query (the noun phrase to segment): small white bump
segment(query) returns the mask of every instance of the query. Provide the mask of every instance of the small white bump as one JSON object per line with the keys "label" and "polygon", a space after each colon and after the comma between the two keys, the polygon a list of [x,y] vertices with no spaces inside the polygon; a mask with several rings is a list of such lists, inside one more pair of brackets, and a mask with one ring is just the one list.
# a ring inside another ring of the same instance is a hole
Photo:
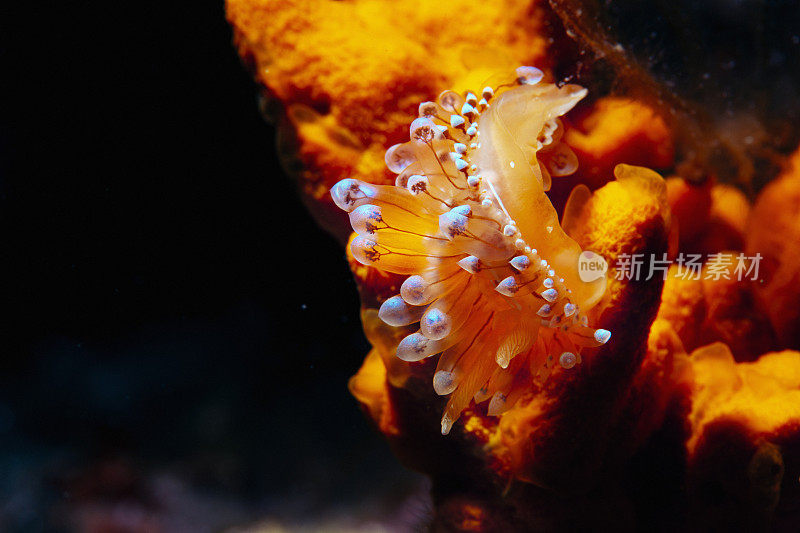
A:
{"label": "small white bump", "polygon": [[496,356],[496,361],[497,363],[501,368],[506,369],[508,366],[510,362],[510,358],[509,358],[507,353],[497,353]]}
{"label": "small white bump", "polygon": [[404,361],[412,362],[421,360],[431,355],[429,348],[430,346],[430,340],[426,338],[417,332],[407,336],[399,343],[396,353],[397,357]]}
{"label": "small white bump", "polygon": [[487,410],[487,415],[492,416],[497,416],[502,414],[504,408],[506,403],[506,396],[499,391],[495,392],[490,401]]}
{"label": "small white bump", "polygon": [[471,274],[476,274],[482,269],[482,265],[479,259],[475,256],[468,256],[460,260],[456,263],[464,270]]}
{"label": "small white bump", "polygon": [[453,423],[449,416],[445,414],[442,418],[441,423],[441,435],[448,435],[452,427]]}
{"label": "small white bump", "polygon": [[515,242],[515,247],[519,250],[523,250],[526,246],[526,244],[524,240],[520,238],[518,238]]}
{"label": "small white bump", "polygon": [[530,246],[525,246],[524,250],[526,254],[527,253],[531,253],[531,249]]}
{"label": "small white bump", "polygon": [[427,102],[423,102],[419,105],[418,110],[419,117],[423,118],[424,117],[430,117],[436,115],[438,108],[437,104],[433,102],[429,101]]}
{"label": "small white bump", "polygon": [[603,329],[597,329],[594,334],[594,337],[597,342],[604,344],[609,340],[611,336],[611,332],[607,330]]}
{"label": "small white bump", "polygon": [[550,278],[546,278],[543,282],[544,287],[548,288],[548,289],[553,287],[554,283],[552,279]]}
{"label": "small white bump", "polygon": [[412,176],[409,180],[407,184],[407,190],[416,196],[424,192],[426,192],[429,184],[427,178],[423,176]]}
{"label": "small white bump", "polygon": [[530,261],[528,257],[523,255],[519,255],[521,256],[516,256],[509,261],[512,266],[519,271],[523,271],[530,267]]}
{"label": "small white bump", "polygon": [[503,234],[508,237],[515,235],[518,231],[516,227],[510,224],[507,224],[503,229]]}
{"label": "small white bump", "polygon": [[478,170],[476,164],[475,166],[474,164],[470,166],[470,171],[474,173],[475,172]]}
{"label": "small white bump", "polygon": [[546,230],[548,233],[552,233],[552,232],[554,228],[553,226],[546,226]]}
{"label": "small white bump", "polygon": [[478,145],[476,144],[478,143],[471,143],[470,146],[470,148],[474,150],[475,149],[476,149]]}
{"label": "small white bump", "polygon": [[542,71],[534,67],[526,66],[521,66],[516,69],[517,78],[518,82],[524,85],[534,85],[540,82],[544,75]]}
{"label": "small white bump", "polygon": [[429,117],[422,117],[414,120],[410,126],[410,139],[414,140],[415,139],[425,142],[432,142],[438,131],[434,128],[435,124]]}
{"label": "small white bump", "polygon": [[559,358],[559,363],[562,368],[566,369],[570,369],[574,367],[577,363],[577,358],[575,354],[571,352],[563,352]]}
{"label": "small white bump", "polygon": [[423,335],[433,340],[440,340],[446,337],[451,331],[452,324],[449,316],[440,309],[434,308],[425,312],[420,321],[420,330]]}
{"label": "small white bump", "polygon": [[436,125],[435,127],[438,129],[441,134],[443,134],[447,132],[448,130],[447,126],[441,125]]}
{"label": "small white bump", "polygon": [[467,181],[468,185],[472,188],[477,188],[480,183],[480,178],[477,176],[472,175],[468,177]]}
{"label": "small white bump", "polygon": [[455,128],[460,126],[464,124],[465,120],[462,116],[458,115],[451,115],[450,120],[450,122],[451,126]]}
{"label": "small white bump", "polygon": [[454,149],[457,153],[462,154],[466,153],[467,147],[465,144],[461,143],[455,143],[454,145]]}
{"label": "small white bump", "polygon": [[433,379],[433,384],[435,392],[439,395],[446,395],[452,393],[457,386],[454,373],[449,371],[441,370],[436,372]]}
{"label": "small white bump", "polygon": [[425,292],[429,285],[420,275],[414,275],[406,279],[403,283],[400,290],[401,297],[408,303],[412,305],[422,305],[429,303],[426,299],[426,292]]}
{"label": "small white bump", "polygon": [[537,312],[537,315],[541,317],[546,317],[551,313],[552,309],[550,305],[548,304],[543,304]]}
{"label": "small white bump", "polygon": [[509,276],[500,282],[495,289],[497,292],[506,296],[511,297],[519,290],[519,286],[513,276]]}
{"label": "small white bump", "polygon": [[547,271],[548,276],[553,277],[555,276],[555,274],[554,270],[550,269],[549,268],[548,273]]}
{"label": "small white bump", "polygon": [[468,92],[465,99],[468,104],[475,106],[478,100],[476,96],[476,95],[471,92]]}
{"label": "small white bump", "polygon": [[572,316],[575,312],[576,310],[576,306],[572,303],[568,303],[564,305],[564,314],[567,318],[568,317]]}
{"label": "small white bump", "polygon": [[486,99],[488,99],[492,97],[494,93],[493,89],[489,86],[487,86],[483,89],[482,94],[482,96]]}
{"label": "small white bump", "polygon": [[540,265],[543,267],[547,267],[548,265],[546,260],[542,259],[540,262]]}
{"label": "small white bump", "polygon": [[482,199],[481,205],[485,207],[491,207],[493,204],[492,200],[487,198],[483,200]]}
{"label": "small white bump", "polygon": [[466,103],[462,106],[461,113],[463,115],[474,114],[476,111],[474,107],[468,103]]}
{"label": "small white bump", "polygon": [[515,168],[515,162],[510,160],[509,165],[512,169]]}
{"label": "small white bump", "polygon": [[483,98],[479,101],[478,106],[481,107],[488,107],[488,102],[486,98]]}
{"label": "small white bump", "polygon": [[558,297],[558,292],[554,289],[550,288],[542,292],[541,295],[546,301],[551,303],[555,301]]}
{"label": "small white bump", "polygon": [[466,131],[467,135],[471,136],[475,136],[478,132],[477,128],[473,123]]}
{"label": "small white bump", "polygon": [[451,239],[458,235],[463,234],[466,230],[468,220],[465,216],[455,213],[452,210],[439,216],[439,227],[442,232]]}
{"label": "small white bump", "polygon": [[463,170],[468,167],[468,163],[462,159],[455,159],[455,166],[456,166],[458,170]]}

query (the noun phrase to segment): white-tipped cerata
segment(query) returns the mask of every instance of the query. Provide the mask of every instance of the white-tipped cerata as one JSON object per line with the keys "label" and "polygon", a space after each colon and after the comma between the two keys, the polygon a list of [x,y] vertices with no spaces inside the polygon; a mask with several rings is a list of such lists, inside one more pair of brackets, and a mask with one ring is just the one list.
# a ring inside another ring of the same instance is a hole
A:
{"label": "white-tipped cerata", "polygon": [[432,142],[436,138],[441,136],[441,132],[435,127],[435,123],[429,117],[416,118],[411,124],[410,129],[410,138],[413,140],[419,140],[428,143]]}
{"label": "white-tipped cerata", "polygon": [[607,330],[603,329],[597,329],[594,334],[594,337],[597,342],[604,344],[609,340],[611,336],[611,332]]}
{"label": "white-tipped cerata", "polygon": [[330,194],[335,204],[343,211],[350,212],[357,207],[357,201],[374,196],[374,187],[371,186],[358,180],[348,178],[337,182],[331,189]]}
{"label": "white-tipped cerata", "polygon": [[517,282],[513,276],[509,276],[501,281],[494,289],[499,293],[509,297],[513,297],[515,293],[519,290],[519,286]]}
{"label": "white-tipped cerata", "polygon": [[503,393],[498,391],[499,392],[495,392],[490,401],[489,405],[487,409],[487,414],[490,416],[496,416],[500,415],[504,411],[506,402],[506,397]]}
{"label": "white-tipped cerata", "polygon": [[412,275],[405,280],[401,286],[400,291],[401,297],[409,304],[417,306],[421,306],[429,304],[436,296],[435,292],[429,290],[431,285],[423,279],[420,275]]}
{"label": "white-tipped cerata", "polygon": [[460,115],[454,115],[456,114],[450,116],[450,123],[452,127],[456,128],[464,124],[465,122],[465,118]]}
{"label": "white-tipped cerata", "polygon": [[452,326],[452,322],[447,314],[440,309],[432,308],[425,312],[420,319],[420,332],[428,338],[435,340],[439,340],[445,338],[450,334]]}
{"label": "white-tipped cerata", "polygon": [[410,305],[402,299],[401,295],[397,295],[386,300],[381,306],[378,313],[379,318],[388,325],[395,326],[403,326],[419,321],[425,308]]}
{"label": "white-tipped cerata", "polygon": [[419,361],[427,357],[436,353],[433,342],[417,332],[403,338],[399,344],[396,353],[397,357],[404,361],[410,362]]}
{"label": "white-tipped cerata", "polygon": [[409,177],[407,184],[407,188],[412,194],[417,195],[427,190],[430,184],[427,176],[419,175],[413,175]]}
{"label": "white-tipped cerata", "polygon": [[524,255],[519,255],[521,256],[516,256],[509,261],[512,267],[521,272],[529,268],[531,263],[528,257]]}
{"label": "white-tipped cerata", "polygon": [[439,228],[450,240],[465,233],[468,222],[468,218],[465,216],[458,213],[454,209],[439,216]]}
{"label": "white-tipped cerata", "polygon": [[463,269],[471,274],[476,274],[482,269],[482,265],[479,258],[475,256],[468,256],[458,261],[458,265]]}
{"label": "white-tipped cerata", "polygon": [[453,420],[446,414],[441,418],[441,435],[448,435],[451,429],[453,424]]}
{"label": "white-tipped cerata", "polygon": [[443,396],[451,393],[456,389],[457,384],[454,373],[446,370],[441,370],[434,373],[433,383],[434,389],[437,394]]}
{"label": "white-tipped cerata", "polygon": [[541,295],[546,301],[551,303],[555,301],[558,297],[558,293],[555,289],[551,288],[542,292]]}
{"label": "white-tipped cerata", "polygon": [[576,355],[571,352],[563,352],[559,358],[559,363],[562,368],[567,369],[571,369],[576,365],[578,360]]}
{"label": "white-tipped cerata", "polygon": [[517,67],[516,72],[517,78],[520,83],[524,85],[534,85],[540,82],[544,75],[542,71],[534,67],[527,66]]}

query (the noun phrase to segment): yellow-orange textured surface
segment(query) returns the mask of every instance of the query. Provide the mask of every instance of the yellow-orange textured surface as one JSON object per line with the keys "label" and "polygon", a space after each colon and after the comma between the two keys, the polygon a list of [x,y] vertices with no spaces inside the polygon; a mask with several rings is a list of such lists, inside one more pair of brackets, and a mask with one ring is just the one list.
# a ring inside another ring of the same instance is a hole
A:
{"label": "yellow-orange textured surface", "polygon": [[[603,255],[612,267],[606,294],[589,318],[614,333],[606,346],[585,354],[582,364],[569,373],[558,369],[544,386],[531,385],[529,394],[501,417],[487,417],[485,407],[470,406],[447,438],[440,434],[440,414],[445,401],[430,390],[436,357],[413,363],[400,362],[393,350],[409,329],[386,326],[376,315],[381,302],[397,293],[403,278],[349,260],[361,294],[364,332],[373,347],[349,388],[403,463],[431,476],[436,497],[434,523],[446,528],[510,530],[521,527],[549,530],[613,519],[625,527],[634,516],[631,489],[622,487],[634,458],[662,460],[665,450],[680,480],[670,486],[679,500],[686,485],[699,527],[744,519],[753,528],[768,522],[772,512],[800,503],[800,352],[800,238],[800,149],[779,178],[766,186],[753,203],[739,190],[712,180],[695,186],[676,176],[665,180],[637,164],[675,172],[672,131],[646,103],[606,95],[566,119],[565,142],[575,150],[581,166],[575,177],[555,179],[551,200],[560,210],[571,188],[582,182],[597,190],[571,211],[567,232],[583,247]],[[334,182],[350,176],[372,183],[390,183],[394,179],[383,163],[387,147],[404,140],[419,103],[433,98],[443,90],[474,88],[496,73],[524,63],[548,69],[548,3],[533,2],[391,2],[387,0],[315,1],[227,0],[227,9],[238,49],[268,99],[267,111],[280,123],[282,153],[311,210],[324,227],[345,241],[350,231],[345,216],[331,206],[327,191]],[[624,254],[662,255],[668,252],[673,259],[690,252],[704,255],[697,279],[672,266],[665,280],[618,278],[612,265]],[[763,256],[758,276],[740,281],[723,261],[733,266],[741,253]],[[728,275],[703,280],[711,270]],[[575,508],[591,510],[579,517]]]}

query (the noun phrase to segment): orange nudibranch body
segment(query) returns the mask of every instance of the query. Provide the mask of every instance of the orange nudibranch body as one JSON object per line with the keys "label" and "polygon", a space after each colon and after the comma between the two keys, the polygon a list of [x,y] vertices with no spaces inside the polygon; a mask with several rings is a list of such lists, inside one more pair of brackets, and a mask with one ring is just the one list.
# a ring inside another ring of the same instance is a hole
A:
{"label": "orange nudibranch body", "polygon": [[397,347],[397,357],[409,362],[440,355],[432,383],[437,394],[450,396],[442,421],[442,434],[446,434],[468,403],[489,400],[488,414],[496,416],[512,406],[532,382],[542,383],[558,364],[567,370],[580,362],[580,349],[604,344],[611,332],[589,327],[586,311],[598,301],[605,290],[605,277],[583,282],[578,273],[580,246],[563,231],[547,194],[553,176],[570,175],[577,167],[577,158],[560,140],[564,129],[558,117],[569,111],[587,92],[577,85],[558,86],[541,83],[542,73],[533,67],[520,67],[513,82],[483,89],[481,95],[444,91],[435,102],[423,102],[410,129],[410,141],[391,147],[386,154],[387,167],[398,175],[394,186],[373,185],[349,178],[334,185],[330,193],[338,206],[350,214],[351,225],[358,235],[350,244],[354,257],[361,263],[406,276],[399,295],[384,301],[378,316],[392,327],[419,324],[419,330],[404,338]]}

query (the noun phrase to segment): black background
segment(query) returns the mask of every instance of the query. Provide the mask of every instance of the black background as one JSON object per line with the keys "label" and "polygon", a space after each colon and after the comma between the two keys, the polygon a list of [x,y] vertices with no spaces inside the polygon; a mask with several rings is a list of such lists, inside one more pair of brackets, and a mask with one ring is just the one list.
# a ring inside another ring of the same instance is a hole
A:
{"label": "black background", "polygon": [[[277,163],[273,131],[257,113],[257,90],[233,49],[222,2],[92,3],[28,6],[2,15],[4,85],[0,170],[1,305],[6,310],[0,342],[0,526],[24,530],[55,526],[63,518],[48,509],[70,509],[86,501],[131,497],[98,489],[78,496],[75,487],[89,485],[96,465],[120,460],[144,486],[152,471],[170,470],[193,489],[263,507],[265,501],[293,499],[303,512],[363,498],[378,482],[402,474],[385,445],[369,427],[345,386],[368,349],[358,322],[358,298],[340,246],[313,223]],[[235,516],[250,520],[260,513],[248,511]]]}
{"label": "black background", "polygon": [[[4,3],[0,10],[0,251],[0,445],[0,531],[74,530],[87,506],[132,505],[160,517],[182,514],[200,521],[182,523],[193,532],[272,517],[284,523],[324,523],[331,514],[372,515],[395,526],[399,518],[389,512],[420,480],[402,469],[365,420],[345,386],[368,349],[358,322],[358,298],[340,246],[313,223],[277,163],[273,130],[258,116],[257,89],[234,52],[221,0],[187,2]],[[800,43],[797,1],[691,2],[654,3],[598,2],[599,20],[660,83],[716,119],[715,128],[739,141],[755,134],[757,148],[741,151],[768,162],[796,148]],[[764,171],[753,178],[763,181],[774,175]]]}

